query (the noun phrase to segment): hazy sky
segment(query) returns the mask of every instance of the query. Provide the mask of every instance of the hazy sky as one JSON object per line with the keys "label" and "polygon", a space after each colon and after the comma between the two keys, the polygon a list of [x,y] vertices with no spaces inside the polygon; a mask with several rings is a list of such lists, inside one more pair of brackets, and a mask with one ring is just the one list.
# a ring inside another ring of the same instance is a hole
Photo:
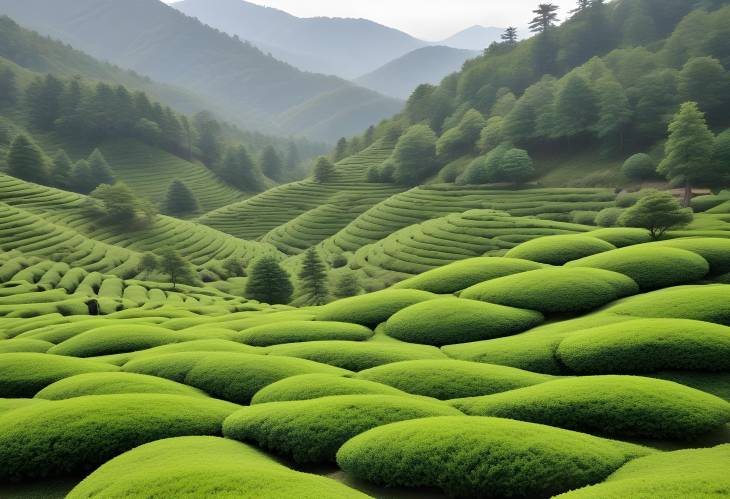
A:
{"label": "hazy sky", "polygon": [[[301,17],[311,17],[318,16],[366,18],[388,26],[394,27],[426,40],[440,40],[458,31],[477,24],[502,27],[510,25],[521,27],[527,25],[532,16],[531,12],[541,0],[248,0],[253,3],[274,7]],[[566,11],[572,8],[576,0],[551,0],[561,7],[561,20]]]}

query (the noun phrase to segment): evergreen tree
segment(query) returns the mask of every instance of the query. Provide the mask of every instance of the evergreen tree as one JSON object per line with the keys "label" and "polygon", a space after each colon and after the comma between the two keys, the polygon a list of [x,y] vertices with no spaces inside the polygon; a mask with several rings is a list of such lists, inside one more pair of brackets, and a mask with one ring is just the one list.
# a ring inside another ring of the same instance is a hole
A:
{"label": "evergreen tree", "polygon": [[172,248],[168,247],[160,251],[158,262],[158,268],[164,273],[169,276],[170,281],[173,285],[174,290],[179,282],[188,283],[195,283],[195,274],[190,264],[179,252]]}
{"label": "evergreen tree", "polygon": [[505,31],[500,37],[503,42],[508,45],[515,45],[518,40],[518,31],[516,27],[509,27],[505,29]]}
{"label": "evergreen tree", "polygon": [[71,172],[70,187],[74,191],[85,194],[89,193],[98,185],[92,175],[88,161],[84,160],[80,160],[75,163]]}
{"label": "evergreen tree", "polygon": [[730,128],[717,136],[714,146],[712,159],[716,174],[712,177],[717,177],[718,181],[712,186],[714,192],[730,185]]}
{"label": "evergreen tree", "polygon": [[260,158],[260,169],[266,177],[278,182],[283,182],[284,180],[283,164],[279,155],[273,146],[267,146],[263,151]]}
{"label": "evergreen tree", "polygon": [[254,162],[245,146],[241,145],[236,147],[231,147],[227,151],[221,167],[220,174],[223,179],[242,190],[250,192],[260,192],[266,189],[265,180],[258,166]]}
{"label": "evergreen tree", "polygon": [[576,8],[570,11],[571,14],[574,14],[586,11],[590,6],[591,4],[591,0],[578,0]]}
{"label": "evergreen tree", "polygon": [[114,184],[115,178],[108,163],[99,149],[95,149],[90,155],[87,160],[90,168],[91,175],[97,185],[104,184]]}
{"label": "evergreen tree", "polygon": [[619,220],[619,224],[623,226],[643,228],[649,231],[652,240],[660,239],[669,229],[682,227],[690,223],[693,218],[692,209],[682,209],[674,197],[669,192],[653,192],[643,197],[633,206],[624,211]]}
{"label": "evergreen tree", "polygon": [[199,208],[198,202],[192,191],[181,181],[176,179],[169,185],[164,203],[164,209],[165,213],[178,216],[187,215],[196,212]]}
{"label": "evergreen tree", "polygon": [[337,142],[335,150],[333,154],[333,160],[335,163],[340,161],[346,157],[348,149],[348,143],[346,138],[342,137]]}
{"label": "evergreen tree", "polygon": [[251,267],[248,272],[249,278],[246,286],[245,295],[248,299],[270,304],[286,304],[290,302],[293,289],[288,273],[282,268],[274,257],[269,256],[265,256],[258,259]]}
{"label": "evergreen tree", "polygon": [[53,185],[62,189],[68,189],[70,186],[72,169],[73,165],[70,159],[64,150],[59,149],[53,159],[51,170],[51,180]]}
{"label": "evergreen tree", "polygon": [[138,267],[138,273],[144,273],[145,279],[149,279],[150,273],[155,271],[159,264],[157,256],[152,253],[148,252],[143,254],[140,260]]}
{"label": "evergreen tree", "polygon": [[82,116],[81,105],[84,92],[80,77],[74,77],[67,83],[63,92],[60,98],[60,116],[56,123],[56,130],[61,133],[69,136],[82,135],[85,130],[84,117]]}
{"label": "evergreen tree", "polygon": [[0,72],[0,106],[5,108],[15,106],[17,102],[19,93],[18,90],[15,72],[5,66]]}
{"label": "evergreen tree", "polygon": [[392,156],[395,167],[394,178],[396,182],[402,185],[416,185],[432,173],[435,164],[436,142],[436,137],[433,131],[426,125],[413,125],[399,139]]}
{"label": "evergreen tree", "polygon": [[24,180],[37,183],[49,182],[46,160],[42,151],[30,137],[24,134],[18,134],[12,142],[7,158],[8,171],[11,175]]}
{"label": "evergreen tree", "polygon": [[336,298],[341,299],[356,296],[361,293],[362,287],[358,278],[354,272],[348,271],[349,272],[344,272],[336,279],[333,290],[333,294]]}
{"label": "evergreen tree", "polygon": [[194,116],[194,124],[198,141],[197,145],[200,151],[203,163],[210,168],[217,166],[223,153],[223,146],[219,138],[221,128],[219,123],[207,112],[200,112]]}
{"label": "evergreen tree", "polygon": [[558,6],[550,3],[539,4],[538,9],[531,11],[536,15],[530,23],[529,25],[530,31],[538,33],[543,33],[547,31],[552,27],[553,27],[558,20],[557,12],[559,8]]}
{"label": "evergreen tree", "polygon": [[579,75],[572,75],[567,81],[557,96],[556,110],[560,134],[567,137],[575,136],[590,131],[597,121],[599,114],[598,100],[595,93],[587,81]]}
{"label": "evergreen tree", "polygon": [[54,75],[48,74],[43,78],[39,78],[32,82],[26,93],[26,99],[29,109],[29,115],[32,125],[43,130],[53,130],[55,122],[60,116],[61,106],[61,98],[64,88],[63,82]]}
{"label": "evergreen tree", "polygon": [[712,161],[715,138],[707,126],[704,116],[695,102],[687,102],[681,106],[679,112],[669,126],[669,137],[665,145],[665,158],[658,167],[658,172],[665,176],[674,185],[683,185],[685,189],[683,202],[685,207],[689,206],[692,198],[693,185],[710,185],[711,180],[716,178],[717,172]]}
{"label": "evergreen tree", "polygon": [[326,268],[315,248],[310,248],[305,254],[301,269],[299,275],[299,284],[302,292],[306,299],[308,304],[313,305],[321,305],[327,302],[328,295],[327,274]]}
{"label": "evergreen tree", "polygon": [[334,164],[330,160],[323,156],[318,158],[318,159],[314,167],[314,180],[319,183],[327,183],[331,181],[336,173],[336,169]]}
{"label": "evergreen tree", "polygon": [[364,147],[366,148],[372,145],[375,141],[375,128],[372,124],[366,131],[364,135]]}

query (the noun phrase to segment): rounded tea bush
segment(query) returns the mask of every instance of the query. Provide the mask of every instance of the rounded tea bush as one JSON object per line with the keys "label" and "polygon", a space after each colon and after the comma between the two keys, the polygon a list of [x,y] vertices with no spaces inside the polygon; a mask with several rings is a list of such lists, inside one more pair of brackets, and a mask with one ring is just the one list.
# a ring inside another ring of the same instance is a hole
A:
{"label": "rounded tea bush", "polygon": [[408,306],[438,297],[433,294],[425,291],[408,289],[385,290],[335,301],[320,308],[316,316],[317,321],[325,321],[348,322],[373,327],[386,320],[396,312]]}
{"label": "rounded tea bush", "polygon": [[634,280],[642,290],[651,290],[698,281],[709,273],[709,265],[707,261],[697,254],[681,249],[639,245],[638,246],[622,248],[570,262],[566,267],[587,267],[608,270],[626,275]]}
{"label": "rounded tea bush", "polygon": [[254,346],[266,346],[290,343],[326,340],[363,341],[373,336],[372,330],[364,326],[345,322],[301,321],[283,321],[254,327],[246,329],[236,336],[236,340]]}
{"label": "rounded tea bush", "polygon": [[479,257],[459,261],[428,271],[416,276],[397,283],[391,289],[417,289],[439,294],[447,294],[454,293],[481,282],[518,273],[542,268],[543,264],[515,258],[491,257]]}
{"label": "rounded tea bush", "polygon": [[337,453],[337,462],[342,469],[358,478],[391,487],[437,487],[450,496],[490,498],[513,497],[523,498],[546,497],[602,481],[630,459],[652,453],[651,449],[566,430],[531,423],[495,418],[460,416],[425,418],[380,426],[354,437],[343,445]]}
{"label": "rounded tea bush", "polygon": [[690,439],[717,429],[730,422],[730,403],[712,395],[669,381],[633,376],[588,376],[558,380],[494,395],[454,400],[450,403],[468,415],[501,417],[544,424],[583,432],[615,437],[637,437],[657,439]]}
{"label": "rounded tea bush", "polygon": [[586,233],[584,235],[603,240],[612,244],[617,247],[623,247],[650,242],[651,238],[647,230],[638,228],[633,228],[616,227],[612,228],[607,228],[599,229]]}
{"label": "rounded tea bush", "polygon": [[454,298],[447,298],[420,303],[401,310],[389,318],[385,325],[385,334],[406,342],[439,346],[448,344],[463,343],[488,339],[515,334],[539,325],[544,319],[541,313],[530,310],[525,310],[473,300]]}
{"label": "rounded tea bush", "polygon": [[552,376],[538,374],[509,367],[456,360],[420,360],[394,363],[365,370],[357,374],[357,378],[391,386],[412,394],[431,397],[443,400],[492,394],[538,384],[553,380]]}
{"label": "rounded tea bush", "polygon": [[251,400],[251,404],[312,399],[338,395],[381,395],[408,396],[409,394],[387,385],[363,379],[357,379],[326,374],[310,374],[289,377],[271,384],[258,391]]}
{"label": "rounded tea bush", "polygon": [[508,251],[506,257],[523,259],[553,265],[562,265],[568,261],[616,249],[614,245],[600,239],[583,235],[559,235],[542,237],[525,242]]}
{"label": "rounded tea bush", "polygon": [[165,439],[145,444],[121,455],[104,464],[75,487],[67,497],[73,499],[100,497],[111,499],[124,499],[138,496],[167,498],[180,497],[200,497],[273,498],[293,497],[311,499],[367,498],[367,496],[333,480],[323,477],[294,471],[280,464],[262,452],[248,445],[219,437],[192,436]]}
{"label": "rounded tea bush", "polygon": [[108,326],[86,331],[66,340],[49,350],[53,354],[80,357],[90,357],[136,351],[185,340],[185,336],[161,327],[139,324],[130,324],[121,326]]}
{"label": "rounded tea bush", "polygon": [[581,374],[650,373],[665,370],[710,371],[730,371],[730,327],[700,321],[677,319],[640,319],[592,328],[566,337],[558,345],[556,356],[570,371]]}
{"label": "rounded tea bush", "polygon": [[637,293],[639,288],[631,278],[618,273],[600,269],[584,268],[562,268],[536,270],[496,279],[467,288],[461,294],[462,298],[478,300],[519,308],[535,310],[545,313],[574,313],[594,309],[622,297]]}
{"label": "rounded tea bush", "polygon": [[56,382],[48,386],[36,394],[35,399],[61,400],[90,395],[100,395],[134,393],[148,393],[191,396],[207,396],[204,392],[186,385],[162,378],[140,374],[120,372],[113,372],[109,373],[88,373],[69,377]]}
{"label": "rounded tea bush", "polygon": [[84,359],[38,353],[9,353],[0,355],[0,397],[13,398],[33,397],[38,391],[55,382],[64,378],[84,373],[108,372],[117,371],[118,367],[110,364]]}
{"label": "rounded tea bush", "polygon": [[720,275],[730,272],[730,240],[723,238],[681,238],[655,242],[644,246],[650,248],[656,246],[680,249],[692,252],[697,254],[704,258],[710,265],[710,272],[715,275]]}
{"label": "rounded tea bush", "polygon": [[438,416],[456,415],[461,414],[458,410],[443,403],[410,397],[378,395],[343,395],[310,400],[266,403],[247,407],[233,414],[224,421],[223,432],[225,436],[236,440],[256,442],[259,447],[293,459],[299,463],[317,463],[334,461],[338,448],[350,438],[374,427],[402,420]]}
{"label": "rounded tea bush", "polygon": [[4,480],[39,479],[87,472],[123,452],[145,443],[167,437],[187,435],[220,435],[223,420],[240,407],[233,404],[208,398],[150,394],[124,394],[81,397],[35,405],[7,412],[0,416],[0,478]]}
{"label": "rounded tea bush", "polygon": [[25,407],[47,403],[48,401],[40,399],[18,398],[0,398],[0,414],[20,408]]}
{"label": "rounded tea bush", "polygon": [[52,343],[40,340],[21,338],[8,340],[0,341],[0,354],[7,353],[26,352],[45,353],[54,346]]}

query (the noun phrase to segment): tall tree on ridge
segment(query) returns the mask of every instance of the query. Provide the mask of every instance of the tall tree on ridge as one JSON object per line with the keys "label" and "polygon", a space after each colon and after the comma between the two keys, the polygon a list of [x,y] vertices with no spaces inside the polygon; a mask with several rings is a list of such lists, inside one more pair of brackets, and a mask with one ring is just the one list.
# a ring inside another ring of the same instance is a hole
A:
{"label": "tall tree on ridge", "polygon": [[517,43],[518,37],[518,31],[516,27],[508,27],[500,37],[503,42],[508,45],[513,45]]}
{"label": "tall tree on ridge", "polygon": [[554,35],[551,33],[551,29],[558,20],[557,14],[558,6],[550,3],[539,4],[537,9],[533,11],[537,16],[529,23],[530,32],[539,33],[533,48],[533,63],[536,70],[539,75],[554,73],[555,63],[557,57],[558,45]]}
{"label": "tall tree on ridge", "polygon": [[545,33],[559,21],[557,14],[559,8],[557,5],[550,3],[539,4],[538,9],[531,11],[537,16],[530,22],[529,27],[530,31],[537,33]]}
{"label": "tall tree on ridge", "polygon": [[0,106],[7,107],[13,106],[17,103],[18,95],[18,88],[15,74],[11,69],[6,67],[0,71]]}
{"label": "tall tree on ridge", "polygon": [[10,147],[7,159],[7,164],[11,175],[24,180],[37,183],[43,183],[47,181],[48,174],[46,164],[46,160],[42,151],[32,139],[24,134],[19,134],[13,141]]}
{"label": "tall tree on ridge", "polygon": [[258,259],[251,267],[248,272],[249,279],[247,281],[245,293],[246,298],[269,304],[287,304],[291,299],[293,289],[289,275],[279,264],[275,258],[271,256],[265,256]]}
{"label": "tall tree on ridge", "polygon": [[321,305],[327,302],[328,294],[329,296],[326,268],[315,248],[310,248],[305,254],[301,269],[298,275],[301,289],[306,298],[308,304],[313,305]]}

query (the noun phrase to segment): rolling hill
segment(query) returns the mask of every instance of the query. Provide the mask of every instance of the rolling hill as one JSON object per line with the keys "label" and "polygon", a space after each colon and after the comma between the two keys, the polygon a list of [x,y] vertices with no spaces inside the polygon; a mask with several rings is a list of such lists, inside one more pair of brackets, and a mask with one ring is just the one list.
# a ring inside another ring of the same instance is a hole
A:
{"label": "rolling hill", "polygon": [[504,28],[496,27],[488,27],[475,25],[438,42],[439,45],[443,45],[464,50],[481,51],[487,48],[491,43],[500,41],[500,35],[504,32]]}

